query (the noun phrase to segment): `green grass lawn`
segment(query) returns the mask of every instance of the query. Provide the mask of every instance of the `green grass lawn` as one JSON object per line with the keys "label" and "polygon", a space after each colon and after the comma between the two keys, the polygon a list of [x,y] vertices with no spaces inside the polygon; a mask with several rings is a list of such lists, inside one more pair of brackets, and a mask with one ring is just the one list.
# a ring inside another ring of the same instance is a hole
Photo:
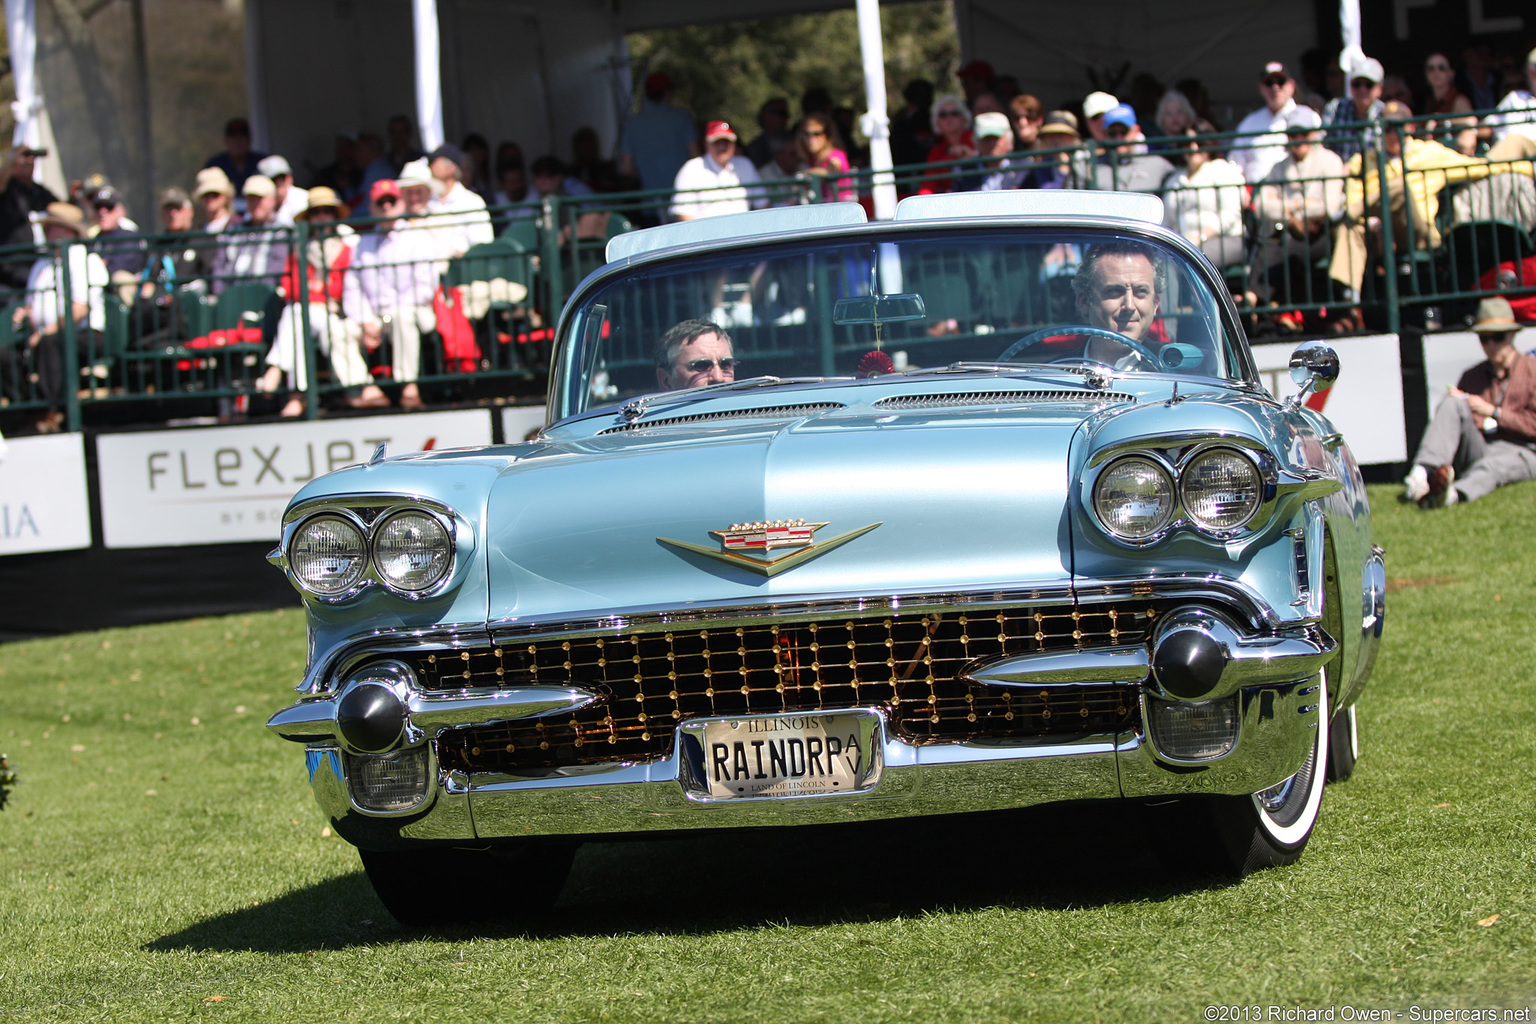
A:
{"label": "green grass lawn", "polygon": [[1228,1004],[1273,1020],[1268,1007],[1393,1010],[1536,1006],[1536,634],[1536,485],[1521,485],[1464,508],[1430,514],[1397,505],[1391,488],[1372,488],[1392,589],[1378,671],[1361,704],[1362,761],[1353,780],[1328,790],[1317,834],[1300,863],[1234,884],[1168,873],[1150,856],[1124,814],[1068,808],[923,826],[586,846],[555,912],[520,928],[417,934],[398,927],[374,898],[352,848],[328,833],[308,792],[300,747],[269,735],[263,721],[290,698],[301,668],[304,629],[297,609],[0,646],[0,746],[22,779],[0,820],[0,1021],[778,1021],[1204,1021],[1207,1004]]}

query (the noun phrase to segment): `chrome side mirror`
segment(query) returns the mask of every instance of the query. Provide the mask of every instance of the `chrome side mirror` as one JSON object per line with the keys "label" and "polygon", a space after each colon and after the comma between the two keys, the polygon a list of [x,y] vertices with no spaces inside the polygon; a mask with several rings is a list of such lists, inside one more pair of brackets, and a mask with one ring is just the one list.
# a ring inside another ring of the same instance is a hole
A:
{"label": "chrome side mirror", "polygon": [[1294,350],[1289,362],[1290,375],[1299,390],[1289,401],[1292,408],[1298,408],[1312,392],[1328,390],[1337,381],[1340,371],[1338,355],[1335,350],[1319,341],[1309,341],[1301,344]]}

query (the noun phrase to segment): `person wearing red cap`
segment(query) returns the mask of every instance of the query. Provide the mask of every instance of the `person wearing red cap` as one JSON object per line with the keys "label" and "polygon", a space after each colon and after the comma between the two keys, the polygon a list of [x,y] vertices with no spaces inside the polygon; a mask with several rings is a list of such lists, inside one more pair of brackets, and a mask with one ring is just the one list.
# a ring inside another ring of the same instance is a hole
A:
{"label": "person wearing red cap", "polygon": [[677,173],[673,185],[675,192],[671,208],[672,216],[678,221],[741,212],[766,206],[769,202],[762,188],[748,189],[762,180],[749,159],[736,154],[737,134],[727,122],[714,119],[705,128],[706,154],[688,160]]}
{"label": "person wearing red cap", "polygon": [[686,161],[701,154],[696,139],[696,125],[690,112],[670,105],[674,90],[673,81],[664,73],[654,72],[645,79],[643,100],[639,111],[627,117],[620,135],[617,151],[621,174],[628,177],[637,177],[643,190],[659,190],[671,187],[679,170]]}

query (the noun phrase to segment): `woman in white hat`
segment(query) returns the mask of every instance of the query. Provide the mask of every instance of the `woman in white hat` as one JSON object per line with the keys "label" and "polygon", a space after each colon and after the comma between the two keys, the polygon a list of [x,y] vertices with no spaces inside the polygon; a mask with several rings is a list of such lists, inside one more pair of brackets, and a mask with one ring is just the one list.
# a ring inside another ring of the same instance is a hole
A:
{"label": "woman in white hat", "polygon": [[297,255],[289,254],[281,288],[289,302],[282,314],[266,361],[268,368],[256,384],[257,391],[274,392],[281,387],[285,374],[292,380],[291,393],[280,414],[288,419],[305,413],[308,384],[308,361],[303,329],[306,304],[310,339],[330,363],[334,382],[346,388],[362,388],[346,400],[354,409],[388,406],[388,398],[372,381],[363,353],[340,312],[344,273],[349,265],[358,236],[349,226],[338,222],[349,213],[331,188],[318,186],[309,190],[307,206],[295,218],[309,226],[309,237],[304,252],[307,295],[302,295]]}

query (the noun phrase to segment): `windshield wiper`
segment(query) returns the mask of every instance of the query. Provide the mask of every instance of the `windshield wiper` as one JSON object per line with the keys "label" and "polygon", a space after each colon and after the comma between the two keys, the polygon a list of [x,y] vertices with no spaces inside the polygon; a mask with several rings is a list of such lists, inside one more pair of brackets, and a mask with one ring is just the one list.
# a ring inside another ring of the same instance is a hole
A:
{"label": "windshield wiper", "polygon": [[804,377],[784,378],[768,375],[723,382],[677,391],[648,392],[621,405],[620,413],[626,422],[633,422],[643,417],[653,404],[673,405],[698,400],[717,393],[775,386],[783,384],[811,383],[830,379],[822,377]]}
{"label": "windshield wiper", "polygon": [[899,372],[901,376],[913,376],[927,374],[969,373],[980,372],[1040,374],[1053,376],[1068,373],[1083,376],[1085,384],[1102,390],[1106,370],[1113,370],[1101,364],[1076,365],[1067,363],[1056,364],[961,361],[942,366],[914,368]]}

